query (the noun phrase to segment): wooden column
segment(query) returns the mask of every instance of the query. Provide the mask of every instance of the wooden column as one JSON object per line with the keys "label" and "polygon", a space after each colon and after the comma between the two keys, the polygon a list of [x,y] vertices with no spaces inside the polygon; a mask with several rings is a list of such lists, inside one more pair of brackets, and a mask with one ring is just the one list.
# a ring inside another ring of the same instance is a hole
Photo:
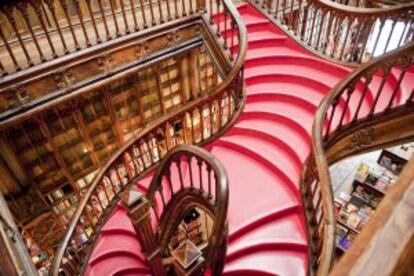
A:
{"label": "wooden column", "polygon": [[[8,167],[14,176],[20,184],[25,185],[29,183],[29,179],[18,157],[13,150],[13,146],[9,144],[8,140],[5,137],[5,135],[1,135],[0,138],[0,153]],[[21,188],[19,187],[15,187],[19,189]]]}
{"label": "wooden column", "polygon": [[128,209],[128,213],[138,237],[143,251],[152,270],[153,275],[160,276],[165,274],[159,247],[156,237],[151,224],[150,209],[150,205],[146,198],[141,193],[136,186],[130,186],[132,187],[121,194],[122,203]]}
{"label": "wooden column", "polygon": [[108,112],[110,118],[112,123],[115,134],[119,147],[121,147],[125,142],[124,136],[121,128],[117,119],[115,110],[110,94],[109,95],[110,92],[108,87],[105,87],[103,91],[104,97],[104,102]]}
{"label": "wooden column", "polygon": [[201,88],[199,84],[200,84],[198,70],[201,68],[198,68],[198,52],[197,54],[195,50],[190,53],[189,62],[189,67],[188,65],[189,70],[190,84],[191,94],[193,99],[197,98],[201,93]]}

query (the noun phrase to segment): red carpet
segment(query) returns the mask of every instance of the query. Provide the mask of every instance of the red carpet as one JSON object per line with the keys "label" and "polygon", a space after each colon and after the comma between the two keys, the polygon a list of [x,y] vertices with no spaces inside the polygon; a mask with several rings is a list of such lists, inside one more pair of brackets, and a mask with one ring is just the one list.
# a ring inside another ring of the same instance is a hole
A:
{"label": "red carpet", "polygon": [[[310,133],[315,111],[320,101],[338,81],[344,78],[351,70],[345,67],[330,63],[304,50],[253,8],[248,5],[239,8],[242,17],[247,26],[249,46],[246,62],[245,73],[247,88],[247,103],[244,111],[236,125],[224,136],[208,147],[215,156],[224,164],[230,178],[230,195],[229,218],[230,236],[224,275],[306,275],[307,265],[307,241],[298,185],[302,164],[310,152]],[[117,209],[107,224],[90,261],[87,275],[149,275],[149,270],[146,265],[138,243],[133,237],[133,229],[123,209]],[[363,106],[369,106],[372,102],[371,96]]]}

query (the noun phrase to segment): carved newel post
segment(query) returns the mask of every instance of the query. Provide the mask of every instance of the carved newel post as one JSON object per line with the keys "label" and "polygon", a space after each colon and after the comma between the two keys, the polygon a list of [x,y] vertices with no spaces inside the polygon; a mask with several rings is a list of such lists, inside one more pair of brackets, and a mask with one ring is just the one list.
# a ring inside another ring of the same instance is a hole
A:
{"label": "carved newel post", "polygon": [[165,275],[164,268],[160,254],[159,246],[153,229],[151,225],[150,206],[148,201],[137,187],[134,185],[122,193],[121,198],[124,206],[128,209],[128,213],[136,232],[144,253],[146,256],[154,275],[158,276]]}

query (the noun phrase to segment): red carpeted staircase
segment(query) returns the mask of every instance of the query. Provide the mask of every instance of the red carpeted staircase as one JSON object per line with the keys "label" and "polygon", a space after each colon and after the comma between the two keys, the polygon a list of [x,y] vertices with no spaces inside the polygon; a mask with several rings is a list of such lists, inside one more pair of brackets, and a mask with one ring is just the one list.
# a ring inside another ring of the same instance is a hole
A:
{"label": "red carpeted staircase", "polygon": [[[249,46],[246,60],[245,73],[247,88],[247,103],[244,111],[235,126],[224,136],[207,147],[224,165],[228,173],[230,182],[230,202],[228,219],[230,234],[224,275],[307,275],[307,243],[305,226],[298,185],[302,164],[310,152],[311,144],[310,132],[315,112],[319,103],[332,87],[347,75],[351,69],[328,62],[306,51],[251,6],[246,5],[238,9],[247,27]],[[150,274],[128,218],[123,208],[118,208],[112,215],[102,232],[85,274],[98,276],[109,275],[146,275]],[[371,96],[363,106],[369,106],[372,102]],[[139,184],[149,184],[148,178]]]}

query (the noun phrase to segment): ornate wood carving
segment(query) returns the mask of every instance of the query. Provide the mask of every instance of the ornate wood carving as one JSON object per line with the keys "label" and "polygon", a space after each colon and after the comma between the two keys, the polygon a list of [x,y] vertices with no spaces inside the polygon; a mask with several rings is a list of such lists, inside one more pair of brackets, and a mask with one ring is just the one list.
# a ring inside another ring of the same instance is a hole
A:
{"label": "ornate wood carving", "polygon": [[[159,32],[155,34],[136,36],[133,41],[129,40],[119,42],[115,40],[106,43],[104,47],[92,47],[87,55],[81,52],[74,54],[72,58],[53,64],[43,64],[39,70],[6,76],[0,80],[0,123],[2,119],[1,113],[6,111],[11,112],[17,119],[24,110],[20,109],[25,103],[36,101],[36,105],[40,99],[53,99],[50,95],[55,95],[62,89],[66,89],[66,92],[75,92],[78,88],[85,92],[88,85],[97,86],[102,79],[102,75],[117,72],[123,68],[136,64],[156,53],[169,47],[175,47],[180,42],[186,41],[193,38],[194,28],[202,28],[200,22],[193,22],[185,24],[176,24],[180,27],[168,29],[166,32]],[[12,96],[15,92],[16,88],[11,85],[17,83],[24,88],[21,99],[16,99]],[[44,102],[42,100],[42,104],[48,106]]]}
{"label": "ornate wood carving", "polygon": [[76,82],[76,76],[72,70],[66,67],[63,67],[63,68],[54,72],[54,79],[56,83],[57,88],[59,89],[63,89],[72,87]]}
{"label": "ornate wood carving", "polygon": [[374,138],[374,131],[373,127],[367,127],[367,128],[359,130],[352,135],[351,140],[349,146],[348,146],[350,150],[357,150],[364,146],[369,145],[373,142]]}

